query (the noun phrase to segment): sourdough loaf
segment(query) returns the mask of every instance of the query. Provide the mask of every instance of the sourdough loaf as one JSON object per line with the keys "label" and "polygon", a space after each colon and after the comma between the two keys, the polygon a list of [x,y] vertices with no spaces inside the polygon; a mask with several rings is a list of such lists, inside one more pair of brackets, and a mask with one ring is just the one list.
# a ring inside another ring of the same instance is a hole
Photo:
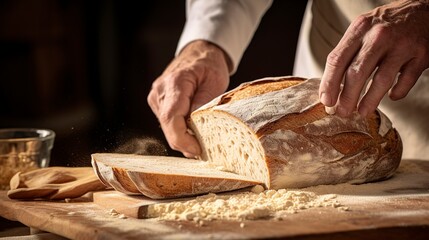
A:
{"label": "sourdough loaf", "polygon": [[390,121],[379,109],[364,119],[357,112],[346,118],[327,114],[323,105],[319,102],[318,91],[320,79],[306,79],[294,77],[279,77],[277,78],[266,78],[242,84],[235,89],[220,96],[192,113],[188,122],[203,150],[200,158],[216,166],[221,166],[228,170],[264,183],[266,188],[272,189],[289,188],[298,188],[322,184],[353,183],[362,183],[388,178],[395,172],[401,160],[402,144],[399,134],[392,126]]}
{"label": "sourdough loaf", "polygon": [[200,143],[202,150],[201,161],[183,158],[118,154],[92,154],[92,163],[98,176],[106,185],[128,194],[142,194],[154,198],[163,198],[194,195],[211,192],[219,192],[233,190],[261,183],[266,189],[298,188],[322,184],[353,183],[361,183],[385,179],[393,175],[400,163],[402,151],[402,143],[399,135],[387,117],[379,109],[364,119],[357,112],[346,118],[327,114],[318,97],[319,79],[306,79],[295,77],[266,78],[246,83],[220,96],[190,114],[188,125]]}

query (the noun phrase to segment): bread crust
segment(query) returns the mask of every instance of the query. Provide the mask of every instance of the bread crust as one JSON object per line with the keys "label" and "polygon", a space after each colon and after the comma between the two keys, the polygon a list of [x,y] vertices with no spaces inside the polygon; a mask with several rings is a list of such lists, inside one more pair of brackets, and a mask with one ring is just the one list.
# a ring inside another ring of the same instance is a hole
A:
{"label": "bread crust", "polygon": [[135,184],[140,192],[144,195],[154,199],[162,199],[180,197],[199,195],[207,193],[215,193],[229,191],[243,188],[258,184],[258,182],[250,182],[238,181],[234,179],[207,177],[196,176],[184,177],[183,175],[163,174],[133,172],[129,172],[129,177]]}

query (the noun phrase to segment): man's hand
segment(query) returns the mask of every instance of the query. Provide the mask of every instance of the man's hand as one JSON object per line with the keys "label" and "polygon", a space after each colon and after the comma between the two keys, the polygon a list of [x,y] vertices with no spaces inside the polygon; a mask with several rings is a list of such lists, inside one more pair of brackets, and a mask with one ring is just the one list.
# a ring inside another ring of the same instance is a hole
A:
{"label": "man's hand", "polygon": [[192,111],[211,100],[217,96],[225,92],[229,84],[229,76],[228,59],[224,52],[218,47],[208,42],[199,40],[192,42],[185,47],[181,52],[170,64],[160,77],[155,80],[147,99],[150,107],[157,117],[168,142],[172,149],[180,151],[187,157],[193,157],[197,156],[202,152],[197,141],[187,130],[186,119]]}
{"label": "man's hand", "polygon": [[[340,42],[328,56],[326,65],[319,91],[321,102],[328,107],[336,106],[336,112],[341,116],[347,116],[357,108],[360,114],[364,116],[375,110],[386,93],[389,93],[389,97],[393,100],[398,100],[405,97],[425,69],[429,67],[429,1],[401,0],[380,7],[358,17],[349,27]],[[372,82],[368,87],[363,97],[361,98],[366,82],[374,72]],[[342,81],[344,85],[341,91]]]}

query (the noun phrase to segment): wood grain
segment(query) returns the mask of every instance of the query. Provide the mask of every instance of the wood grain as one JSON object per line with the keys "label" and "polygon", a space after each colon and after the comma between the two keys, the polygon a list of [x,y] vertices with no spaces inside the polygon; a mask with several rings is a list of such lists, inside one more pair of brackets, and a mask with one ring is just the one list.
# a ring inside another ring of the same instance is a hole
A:
{"label": "wood grain", "polygon": [[172,199],[162,200],[156,200],[143,196],[129,196],[119,192],[112,190],[110,191],[105,191],[95,192],[93,195],[93,202],[98,205],[106,209],[113,209],[117,212],[125,215],[129,217],[141,219],[147,218],[147,206],[158,203],[164,203],[176,201],[185,201],[193,198]]}

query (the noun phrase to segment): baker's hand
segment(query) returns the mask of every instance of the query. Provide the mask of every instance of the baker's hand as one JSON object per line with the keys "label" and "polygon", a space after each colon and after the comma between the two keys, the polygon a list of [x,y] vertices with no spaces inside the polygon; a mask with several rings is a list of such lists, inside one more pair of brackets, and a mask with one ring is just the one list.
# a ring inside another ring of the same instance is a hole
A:
{"label": "baker's hand", "polygon": [[[326,106],[336,106],[336,112],[341,116],[347,116],[357,108],[361,115],[365,116],[376,109],[386,92],[392,100],[398,100],[405,97],[425,69],[429,67],[429,1],[400,0],[380,7],[358,17],[349,27],[337,46],[328,56],[319,91],[321,102]],[[365,89],[365,83],[374,71],[372,83]],[[365,90],[367,91],[359,102],[361,93]],[[344,83],[342,91],[340,85]]]}
{"label": "baker's hand", "polygon": [[189,43],[166,69],[161,76],[156,79],[148,96],[148,101],[149,105],[159,120],[162,129],[171,148],[180,151],[187,157],[194,157],[200,155],[201,151],[200,147],[197,141],[187,130],[186,119],[192,111],[211,100],[217,96],[225,92],[229,84],[229,74],[228,59],[223,51],[217,46],[205,41],[199,40]]}

